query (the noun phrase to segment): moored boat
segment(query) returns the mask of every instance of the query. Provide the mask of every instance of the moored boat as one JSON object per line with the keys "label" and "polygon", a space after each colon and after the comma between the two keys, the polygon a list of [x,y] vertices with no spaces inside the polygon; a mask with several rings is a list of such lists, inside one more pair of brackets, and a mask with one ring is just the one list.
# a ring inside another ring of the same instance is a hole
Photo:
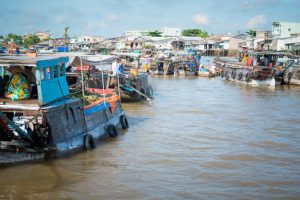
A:
{"label": "moored boat", "polygon": [[85,98],[75,98],[70,96],[69,88],[66,79],[66,64],[68,61],[68,57],[41,56],[34,58],[19,56],[0,56],[0,85],[5,86],[9,85],[7,90],[0,90],[0,165],[20,163],[27,161],[32,161],[58,157],[82,150],[90,150],[96,147],[97,142],[102,139],[109,136],[113,137],[117,136],[119,128],[128,128],[128,121],[117,97],[109,98],[104,98],[96,94],[96,98],[87,102]]}
{"label": "moored boat", "polygon": [[285,73],[284,80],[285,82],[291,85],[296,85],[300,86],[300,65],[298,61],[297,63],[296,63]]}
{"label": "moored boat", "polygon": [[[73,60],[82,60],[79,62],[74,62],[70,64],[73,66],[75,73],[67,73],[69,82],[72,82],[78,85],[78,81],[81,77],[80,73],[77,69],[81,67],[77,65],[83,62],[83,69],[84,73],[88,78],[86,82],[87,87],[92,88],[100,89],[104,89],[107,91],[112,91],[120,96],[121,100],[126,102],[131,101],[137,101],[145,99],[150,100],[153,98],[153,91],[152,87],[149,82],[149,73],[145,71],[139,70],[130,66],[123,64],[124,70],[121,74],[118,73],[114,74],[111,70],[111,65],[104,67],[110,70],[101,70],[103,62],[100,57],[99,60],[92,63],[86,58],[77,57]],[[99,67],[96,70],[96,64]],[[115,60],[112,62],[116,62]]]}
{"label": "moored boat", "polygon": [[266,86],[275,87],[276,85],[280,85],[285,84],[284,77],[289,68],[294,64],[287,62],[292,59],[293,55],[286,54],[282,53],[273,52],[254,52],[254,56],[250,57],[248,61],[244,62],[245,61],[241,62],[236,59],[230,58],[231,59],[221,58],[216,58],[214,62],[217,66],[223,69],[223,73],[222,73],[226,80],[234,81],[250,85],[259,86]]}

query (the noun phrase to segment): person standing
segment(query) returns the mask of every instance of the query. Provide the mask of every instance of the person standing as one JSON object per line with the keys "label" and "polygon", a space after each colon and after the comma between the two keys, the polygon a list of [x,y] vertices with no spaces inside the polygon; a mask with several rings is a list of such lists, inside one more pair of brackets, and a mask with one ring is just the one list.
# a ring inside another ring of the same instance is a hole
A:
{"label": "person standing", "polygon": [[115,76],[116,76],[117,72],[118,73],[120,62],[120,58],[117,58],[112,64],[112,75]]}

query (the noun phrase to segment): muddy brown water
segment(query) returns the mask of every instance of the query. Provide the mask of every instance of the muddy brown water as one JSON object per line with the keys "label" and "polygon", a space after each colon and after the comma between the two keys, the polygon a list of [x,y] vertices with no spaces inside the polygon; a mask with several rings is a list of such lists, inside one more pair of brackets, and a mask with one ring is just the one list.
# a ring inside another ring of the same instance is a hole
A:
{"label": "muddy brown water", "polygon": [[130,129],[115,139],[108,140],[98,145],[96,150],[89,152],[82,152],[71,157],[31,164],[26,164],[0,169],[0,199],[159,199],[296,199],[300,197],[300,87],[281,86],[275,89],[261,88],[256,88],[224,81],[220,78],[181,78],[157,76],[149,78],[154,89],[155,101],[150,108],[145,102],[122,104],[129,117]]}

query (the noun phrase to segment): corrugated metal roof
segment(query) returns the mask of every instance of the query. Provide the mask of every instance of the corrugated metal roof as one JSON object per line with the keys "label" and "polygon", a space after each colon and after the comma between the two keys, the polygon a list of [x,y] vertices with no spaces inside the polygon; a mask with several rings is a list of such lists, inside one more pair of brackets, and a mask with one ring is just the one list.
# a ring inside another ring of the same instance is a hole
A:
{"label": "corrugated metal roof", "polygon": [[7,64],[24,65],[30,65],[35,66],[40,61],[48,60],[52,60],[60,58],[62,58],[61,56],[43,55],[35,57],[32,57],[20,55],[11,55],[13,56],[6,55],[2,56],[1,54],[0,59],[0,65],[3,64]]}

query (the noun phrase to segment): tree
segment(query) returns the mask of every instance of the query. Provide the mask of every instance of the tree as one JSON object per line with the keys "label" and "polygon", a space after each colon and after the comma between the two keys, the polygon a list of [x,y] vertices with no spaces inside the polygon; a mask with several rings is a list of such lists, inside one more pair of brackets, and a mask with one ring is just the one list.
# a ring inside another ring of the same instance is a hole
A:
{"label": "tree", "polygon": [[34,35],[32,35],[28,36],[28,37],[24,39],[24,46],[27,47],[31,45],[34,45],[40,42],[40,41],[39,37],[38,37]]}
{"label": "tree", "polygon": [[5,38],[1,35],[0,34],[0,39],[4,39]]}
{"label": "tree", "polygon": [[182,35],[184,36],[197,37],[205,38],[209,36],[207,32],[200,29],[186,29],[182,31]]}
{"label": "tree", "polygon": [[256,36],[256,31],[254,30],[250,30],[246,32],[248,36],[252,38],[252,45],[251,43],[253,49],[254,47],[254,39]]}
{"label": "tree", "polygon": [[9,34],[8,34],[4,41],[6,44],[10,41],[13,40],[14,43],[18,45],[22,45],[23,43],[23,41],[22,36],[16,35],[11,33]]}
{"label": "tree", "polygon": [[67,38],[68,37],[68,33],[69,27],[68,26],[64,28],[64,38]]}
{"label": "tree", "polygon": [[161,37],[162,32],[160,32],[157,30],[153,31],[149,31],[147,35],[153,37]]}
{"label": "tree", "polygon": [[246,32],[248,36],[250,36],[252,38],[256,37],[256,31],[254,30],[250,30]]}

